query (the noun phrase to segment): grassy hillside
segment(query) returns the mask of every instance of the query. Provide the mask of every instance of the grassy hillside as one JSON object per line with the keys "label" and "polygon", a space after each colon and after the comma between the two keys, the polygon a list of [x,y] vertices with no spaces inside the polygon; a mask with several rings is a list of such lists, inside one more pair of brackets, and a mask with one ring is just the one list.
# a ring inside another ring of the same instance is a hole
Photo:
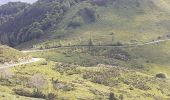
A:
{"label": "grassy hillside", "polygon": [[[58,88],[57,93],[52,88],[51,92],[58,94],[56,98],[60,99],[63,98],[67,99],[70,98],[74,100],[79,99],[94,99],[98,98],[103,100],[107,100],[110,94],[114,93],[116,98],[119,100],[134,100],[138,99],[142,100],[169,99],[169,82],[170,71],[168,59],[170,58],[169,47],[170,42],[167,41],[156,44],[142,46],[125,48],[107,48],[103,47],[103,48],[92,47],[91,51],[86,48],[81,48],[77,47],[73,48],[66,48],[47,51],[37,52],[31,53],[33,56],[45,58],[49,61],[53,61],[62,62],[64,63],[55,63],[55,65],[51,64],[54,62],[48,63],[48,65],[52,66],[52,70],[49,71],[53,81],[56,77],[58,82],[58,86],[61,81],[67,82],[67,84],[74,84],[75,88],[73,90],[69,90],[66,94],[61,91],[63,88]],[[156,78],[156,74],[160,74],[160,73],[166,76],[166,79],[162,78]],[[59,72],[62,76],[55,75],[54,78],[52,74],[53,70]],[[40,71],[39,73],[45,72],[37,69],[37,64],[35,68]],[[48,77],[47,69],[44,74]],[[46,67],[47,62],[41,64]],[[78,66],[80,65],[86,65],[86,67]],[[110,64],[108,65],[104,65],[100,63]],[[24,72],[27,69],[23,69]],[[116,66],[111,66],[111,64],[114,65]],[[31,72],[34,70],[32,68]],[[65,75],[68,77],[66,79]],[[76,66],[73,65],[76,64]]]}
{"label": "grassy hillside", "polygon": [[[101,43],[104,44],[113,44],[117,42],[127,43],[136,42],[143,42],[150,41],[169,34],[169,23],[168,25],[169,19],[169,4],[162,0],[138,0],[134,1],[130,0],[108,0],[94,1],[89,0],[85,1],[83,0],[77,1],[75,0],[71,1],[65,0],[61,2],[57,0],[46,1],[40,0],[32,5],[26,8],[16,16],[15,16],[13,20],[5,22],[4,24],[0,26],[1,42],[13,46],[19,46],[17,45],[27,41],[27,45],[32,46],[32,42],[36,43],[40,43],[46,41],[46,46],[56,46],[61,42],[66,45],[67,44],[86,44],[91,34],[93,38],[93,41],[97,44]],[[111,39],[111,37],[113,33],[114,39]],[[26,45],[25,44],[21,45],[22,48]]]}
{"label": "grassy hillside", "polygon": [[[40,49],[58,47],[62,46],[77,45],[83,44],[84,45],[88,45],[91,38],[93,45],[120,45],[137,44],[141,43],[150,42],[154,40],[165,39],[169,38],[169,23],[168,25],[169,17],[169,5],[166,1],[162,0],[138,0],[134,1],[130,0],[114,0],[116,1],[108,0],[103,0],[102,5],[98,2],[81,2],[74,6],[70,7],[70,8],[56,28],[56,30],[54,29],[52,33],[48,33],[49,38],[45,37],[40,43],[37,40],[33,49]],[[123,48],[91,47],[93,49],[76,47],[72,48],[66,48],[55,50],[43,52],[37,52],[32,54],[36,57],[40,57],[48,59],[46,60],[58,61],[68,63],[72,63],[84,66],[93,66],[101,63],[103,64],[107,64],[126,67],[136,69],[143,71],[151,72],[152,74],[161,71],[169,70],[169,65],[168,60],[170,56],[168,51],[169,43],[164,42],[159,44],[155,44],[130,48]],[[30,45],[36,41],[31,41],[19,46],[20,48]],[[46,42],[41,42],[44,40]]]}
{"label": "grassy hillside", "polygon": [[[54,100],[59,99],[69,100],[86,99],[97,99],[106,100],[111,96],[108,96],[114,94],[113,98],[117,98],[119,100],[136,100],[137,98],[141,100],[145,99],[149,100],[160,99],[169,99],[170,88],[169,83],[169,79],[159,78],[145,74],[120,67],[117,67],[105,65],[100,65],[93,67],[83,67],[76,65],[60,63],[49,62],[45,61],[40,61],[40,62],[32,64],[15,67],[7,71],[12,73],[12,76],[4,78],[0,80],[0,85],[1,89],[0,92],[3,92],[1,99],[12,98],[12,97],[17,98],[17,100],[23,99],[27,97],[28,100],[32,100],[33,97],[40,98],[53,98]],[[17,79],[19,81],[16,83]]]}
{"label": "grassy hillside", "polygon": [[[49,0],[39,0],[38,2],[32,5],[16,16],[12,23],[8,22],[0,26],[1,37],[2,43],[8,43],[13,46],[17,45],[17,47],[22,49],[26,48],[37,49],[42,49],[42,51],[28,53],[34,57],[46,59],[35,63],[15,67],[10,69],[0,70],[1,77],[0,78],[0,100],[15,98],[18,100],[32,99],[63,100],[107,100],[110,98],[118,100],[170,100],[170,64],[168,60],[170,59],[170,41],[167,41],[153,44],[123,48],[121,47],[112,47],[112,45],[117,46],[125,46],[131,44],[135,45],[162,39],[167,39],[170,37],[169,28],[170,5],[167,0]],[[13,60],[16,61],[26,56],[18,51],[5,46],[1,46],[0,61],[4,62]],[[81,47],[76,46],[72,47],[63,47],[66,46],[71,46],[74,45],[89,45],[91,46]],[[45,49],[55,48],[56,47],[62,47],[57,49],[43,51]],[[102,46],[100,45],[108,45],[111,47]],[[12,27],[17,24],[17,27]],[[93,45],[99,45],[98,47]]]}
{"label": "grassy hillside", "polygon": [[[39,40],[45,40],[46,42],[37,45],[35,46],[39,48],[46,47],[54,47],[60,44],[65,45],[84,44],[88,44],[88,43],[90,36],[92,37],[94,44],[115,44],[119,42],[123,44],[133,43],[137,43],[146,42],[158,39],[159,38],[165,37],[169,35],[169,23],[168,25],[169,19],[169,5],[167,4],[162,0],[156,0],[158,1],[153,0],[147,1],[149,0],[139,0],[135,1],[127,0],[120,0],[116,1],[108,0],[107,1],[105,5],[99,5],[88,2],[81,2],[76,5],[71,7],[64,16],[62,20],[58,23],[57,27],[52,29],[52,33],[50,31],[47,38],[47,34],[45,38]],[[27,45],[32,43],[30,43],[28,41]],[[25,46],[20,46],[23,47]]]}
{"label": "grassy hillside", "polygon": [[124,48],[106,47],[91,47],[91,49],[90,51],[88,47],[77,47],[65,48],[61,48],[54,50],[45,51],[41,52],[36,52],[30,53],[35,57],[40,57],[45,58],[48,60],[56,61],[59,62],[63,62],[73,64],[71,63],[76,64],[84,66],[93,66],[99,64],[107,64],[111,65],[122,66],[134,69],[139,71],[142,72],[148,73],[153,75],[159,72],[163,72],[168,74],[169,77],[170,73],[169,74],[170,69],[169,66],[170,64],[168,60],[170,58],[170,54],[169,49],[170,41],[166,41],[157,44],[153,44],[141,46]]}
{"label": "grassy hillside", "polygon": [[20,61],[25,59],[25,60],[29,58],[26,54],[24,54],[17,50],[11,48],[4,45],[0,45],[0,64],[2,64],[6,62],[12,62],[10,63],[14,62],[12,63]]}

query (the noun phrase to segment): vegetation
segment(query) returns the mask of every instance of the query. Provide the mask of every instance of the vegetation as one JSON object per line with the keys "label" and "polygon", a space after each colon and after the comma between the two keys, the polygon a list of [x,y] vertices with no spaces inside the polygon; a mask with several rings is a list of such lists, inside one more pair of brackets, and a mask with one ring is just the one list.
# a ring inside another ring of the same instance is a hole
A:
{"label": "vegetation", "polygon": [[17,16],[18,13],[22,12],[22,10],[31,5],[25,3],[19,2],[10,2],[10,3],[0,6],[0,25],[8,21],[9,21],[13,20],[15,16]]}
{"label": "vegetation", "polygon": [[[76,65],[62,64],[49,61],[47,65],[43,65],[44,61],[42,61],[35,63],[26,65],[18,66],[9,70],[13,73],[12,77],[7,79],[8,84],[3,85],[4,79],[0,79],[0,85],[1,89],[0,92],[3,92],[4,94],[2,98],[6,98],[15,97],[12,95],[18,95],[18,100],[25,98],[32,100],[34,98],[43,98],[47,99],[52,98],[59,99],[95,99],[97,98],[105,100],[109,98],[111,100],[118,100],[127,99],[127,100],[139,98],[140,99],[153,99],[158,98],[165,99],[169,99],[170,88],[169,83],[169,79],[159,79],[153,76],[120,67],[116,67],[108,65],[100,65],[93,67],[85,67],[79,66],[73,67],[69,67],[70,69],[66,66],[74,66]],[[54,70],[57,68],[59,70]]]}
{"label": "vegetation", "polygon": [[[168,0],[134,0],[53,0],[38,0],[37,2],[31,5],[19,2],[15,3],[11,3],[0,6],[0,40],[2,44],[7,44],[21,49],[28,48],[29,52],[27,53],[22,53],[19,51],[3,45],[0,45],[0,64],[6,63],[11,64],[28,60],[31,56],[37,58],[42,58],[41,61],[9,68],[0,69],[0,100],[10,100],[14,99],[21,100],[40,100],[44,99],[49,100],[113,100],[166,100],[170,99],[170,69],[169,65],[170,53],[170,41],[158,42],[161,40],[169,39],[170,36],[169,31],[169,12],[170,6]],[[147,43],[151,41],[151,45]]]}
{"label": "vegetation", "polygon": [[[138,43],[151,41],[157,39],[157,37],[167,36],[169,31],[168,27],[169,27],[168,21],[169,15],[168,11],[169,7],[162,0],[158,0],[158,2],[150,2],[146,0],[138,0],[132,3],[130,0],[124,1],[100,0],[100,2],[95,0],[90,1],[78,0],[64,0],[61,2],[57,0],[43,1],[45,0],[40,0],[34,4],[26,7],[23,11],[19,11],[17,15],[13,19],[12,21],[6,21],[4,24],[0,25],[0,36],[2,37],[1,42],[7,44],[11,46],[18,46],[18,44],[22,44],[23,42],[27,42],[27,45],[33,46],[33,44],[39,44],[35,47],[40,47],[44,46],[49,48],[51,47],[55,47],[62,41],[63,44],[88,44],[88,40],[89,38],[88,34],[91,33],[93,38],[93,42],[97,44],[115,44],[120,43],[124,44],[131,43]],[[20,47],[25,47],[25,43],[19,46]],[[37,29],[32,29],[33,26]],[[111,37],[111,33],[115,33],[112,35]],[[114,40],[112,39],[114,34]],[[154,5],[152,7],[149,5]],[[21,7],[19,5],[18,9]],[[42,44],[42,39],[44,40]]]}
{"label": "vegetation", "polygon": [[[124,1],[120,1],[120,4],[118,1],[106,0],[101,0],[104,6],[99,5],[96,0],[89,2],[84,1],[80,0],[80,2],[73,3],[60,20],[53,29],[50,28],[51,32],[45,32],[45,34],[48,34],[48,37],[45,37],[45,42],[41,42],[37,41],[35,43],[37,48],[51,48],[56,47],[62,42],[63,45],[84,45],[89,43],[89,33],[91,34],[94,44],[108,45],[114,45],[131,44],[148,42],[154,40],[155,40],[159,37],[164,38],[169,34],[169,29],[168,31],[169,24],[166,24],[166,21],[169,17],[168,10],[161,7],[166,7],[162,0],[157,2],[158,3],[153,2],[153,8],[151,8],[152,3],[145,0],[138,0],[132,3],[130,0]],[[28,45],[32,45],[32,43],[27,42]],[[139,6],[133,6],[137,4]],[[43,40],[41,38],[37,40]],[[21,47],[25,47],[22,44]]]}
{"label": "vegetation", "polygon": [[109,100],[116,100],[114,93],[110,93]]}
{"label": "vegetation", "polygon": [[17,50],[11,48],[4,45],[0,45],[0,65],[6,63],[4,62],[9,63],[13,63],[25,60],[29,60],[30,58],[30,56],[28,56],[22,53]]}
{"label": "vegetation", "polygon": [[167,78],[166,74],[162,73],[159,73],[155,75],[157,76],[155,77],[160,78]]}
{"label": "vegetation", "polygon": [[[6,22],[1,25],[0,26],[1,37],[5,37],[7,38],[0,41],[11,46],[15,46],[18,44],[31,40],[36,39],[43,35],[44,32],[48,32],[48,30],[53,29],[53,28],[58,26],[58,24],[61,20],[70,7],[76,3],[75,0],[70,1],[66,0],[61,2],[57,0],[53,0],[49,1],[39,0],[39,1],[32,5],[28,7],[23,8],[23,11],[19,12],[18,13],[16,16],[14,16],[13,20],[6,21]],[[20,6],[23,4],[17,4],[20,5],[16,7],[16,9],[20,9]],[[5,6],[9,7],[11,6],[10,3],[7,5]],[[7,9],[2,6],[2,9]],[[2,16],[6,16],[3,14],[2,12]],[[17,27],[16,25],[17,23]],[[13,4],[12,6],[13,7]],[[14,6],[15,8],[15,5]],[[7,34],[9,35],[6,35]]]}

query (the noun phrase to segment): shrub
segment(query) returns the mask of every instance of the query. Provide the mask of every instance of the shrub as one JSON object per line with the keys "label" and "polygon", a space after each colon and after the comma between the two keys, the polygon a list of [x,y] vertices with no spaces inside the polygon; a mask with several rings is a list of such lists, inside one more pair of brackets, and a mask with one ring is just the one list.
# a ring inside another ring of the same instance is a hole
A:
{"label": "shrub", "polygon": [[121,71],[119,68],[115,68],[111,67],[113,68],[105,68],[100,71],[94,71],[96,72],[92,71],[88,71],[83,74],[83,78],[86,79],[91,79],[89,80],[95,83],[102,84],[108,86],[113,86],[118,84],[120,82],[118,81],[113,81],[112,78],[115,77],[119,77],[122,72]]}
{"label": "shrub", "polygon": [[95,10],[94,10],[91,8],[86,8],[82,9],[79,11],[79,15],[82,17],[85,23],[91,23],[96,21],[96,19]]}
{"label": "shrub", "polygon": [[46,97],[47,96],[40,91],[37,91],[35,90],[32,92],[28,90],[19,88],[20,89],[14,89],[12,90],[16,93],[15,94],[22,96],[28,97],[41,98],[45,99]]}
{"label": "shrub", "polygon": [[81,25],[81,23],[79,22],[70,22],[68,25],[68,27],[75,28],[82,26]]}
{"label": "shrub", "polygon": [[44,88],[42,87],[46,86],[47,82],[44,77],[40,74],[39,73],[34,75],[30,78],[28,85],[29,84],[30,87],[33,87],[39,89]]}
{"label": "shrub", "polygon": [[114,93],[111,92],[109,95],[109,100],[117,100],[117,98],[116,98]]}
{"label": "shrub", "polygon": [[166,74],[164,73],[157,73],[156,76],[158,78],[164,78],[162,79],[167,78]]}
{"label": "shrub", "polygon": [[21,96],[32,97],[33,94],[29,91],[28,90],[20,89],[13,89],[13,90],[15,93],[16,94]]}
{"label": "shrub", "polygon": [[0,79],[0,85],[7,86],[14,86],[13,80],[5,79]]}
{"label": "shrub", "polygon": [[42,65],[48,65],[48,62],[45,61],[40,64]]}
{"label": "shrub", "polygon": [[120,100],[124,100],[124,97],[121,93],[119,97]]}
{"label": "shrub", "polygon": [[71,91],[75,89],[73,84],[70,83],[60,82],[57,80],[55,81],[53,81],[53,85],[54,89],[58,90],[59,89],[63,90],[64,91]]}
{"label": "shrub", "polygon": [[60,63],[56,63],[54,70],[55,70],[61,73],[65,73],[69,75],[77,74],[81,73],[78,69],[77,71],[77,67],[80,67],[77,65],[68,64]]}
{"label": "shrub", "polygon": [[56,100],[56,95],[52,93],[50,93],[48,94],[46,99],[49,100]]}
{"label": "shrub", "polygon": [[46,97],[47,96],[40,91],[38,91],[34,90],[32,97],[37,98],[44,98],[45,100]]}

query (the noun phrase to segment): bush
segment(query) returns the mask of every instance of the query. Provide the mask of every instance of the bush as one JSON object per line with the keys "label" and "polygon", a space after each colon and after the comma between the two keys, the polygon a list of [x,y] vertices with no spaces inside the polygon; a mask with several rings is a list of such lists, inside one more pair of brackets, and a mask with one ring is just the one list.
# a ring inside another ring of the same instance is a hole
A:
{"label": "bush", "polygon": [[64,82],[60,82],[57,80],[55,81],[53,81],[53,85],[54,89],[58,90],[59,89],[63,90],[64,91],[73,91],[75,89],[74,86],[75,88],[74,84]]}
{"label": "bush", "polygon": [[81,23],[79,22],[70,22],[68,25],[68,27],[75,28],[82,26],[81,25]]}
{"label": "bush", "polygon": [[48,62],[45,61],[40,64],[42,65],[48,65]]}
{"label": "bush", "polygon": [[95,83],[102,84],[108,86],[113,86],[119,83],[119,81],[114,81],[113,83],[112,79],[111,81],[112,77],[119,77],[122,72],[121,71],[119,68],[115,68],[111,67],[113,68],[105,68],[100,71],[95,71],[97,72],[92,71],[88,71],[83,74],[83,78],[86,79],[91,79],[89,80]]}
{"label": "bush", "polygon": [[40,91],[36,91],[34,90],[32,97],[37,98],[44,98],[45,100],[46,97],[47,96]]}
{"label": "bush", "polygon": [[56,95],[52,93],[50,93],[48,94],[46,99],[49,100],[56,100]]}
{"label": "bush", "polygon": [[32,93],[30,91],[22,89],[13,89],[13,90],[15,93],[16,94],[21,96],[32,97]]}
{"label": "bush", "polygon": [[91,23],[96,21],[96,19],[95,10],[94,10],[91,8],[86,8],[82,9],[79,11],[79,15],[82,17],[85,23]]}
{"label": "bush", "polygon": [[120,42],[118,42],[113,46],[122,46],[124,45]]}
{"label": "bush", "polygon": [[78,74],[81,73],[78,69],[77,71],[77,67],[80,67],[77,65],[68,64],[62,63],[56,63],[54,70],[56,70],[58,72],[62,73],[66,73],[68,75]]}
{"label": "bush", "polygon": [[158,78],[163,78],[161,79],[167,78],[167,75],[164,73],[157,73],[156,76]]}
{"label": "bush", "polygon": [[35,91],[35,90],[32,92],[28,90],[24,89],[20,89],[22,88],[18,89],[14,89],[12,90],[16,93],[15,94],[22,96],[28,97],[41,98],[45,99],[46,97],[47,96],[40,91]]}
{"label": "bush", "polygon": [[29,87],[33,87],[39,89],[40,89],[47,85],[47,80],[43,77],[44,76],[39,73],[36,73],[38,74],[34,74],[29,80],[29,84],[28,82]]}
{"label": "bush", "polygon": [[110,93],[109,96],[109,100],[117,100],[117,98],[116,98],[114,93]]}

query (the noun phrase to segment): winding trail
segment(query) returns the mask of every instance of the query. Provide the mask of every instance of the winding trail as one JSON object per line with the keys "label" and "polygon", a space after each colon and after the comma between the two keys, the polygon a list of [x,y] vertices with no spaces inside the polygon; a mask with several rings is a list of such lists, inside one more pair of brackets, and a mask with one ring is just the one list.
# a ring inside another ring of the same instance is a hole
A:
{"label": "winding trail", "polygon": [[[128,44],[119,46],[109,45],[94,45],[92,46],[99,47],[115,47],[122,48],[135,47],[149,45],[161,43],[161,42],[170,41],[170,39],[165,39],[161,40],[157,40],[149,42],[137,44]],[[77,47],[89,47],[89,45],[75,45],[71,46],[65,46],[52,48],[48,49],[36,50],[24,50],[20,52],[26,53],[39,52],[46,51],[55,50],[60,48],[64,48]]]}
{"label": "winding trail", "polygon": [[5,64],[0,66],[0,70],[3,69],[9,68],[21,65],[24,65],[32,63],[37,62],[41,60],[41,58],[32,58],[31,60],[23,62],[21,62],[14,64]]}
{"label": "winding trail", "polygon": [[[119,46],[105,45],[94,45],[92,46],[101,47],[116,47],[123,48],[132,47],[143,46],[148,45],[155,44],[167,41],[170,41],[170,39],[165,39],[163,40],[159,40],[148,42],[141,44],[143,43],[139,44],[131,44]],[[29,61],[22,62],[15,64],[8,64],[0,65],[0,69],[4,69],[14,67],[16,66],[28,64],[40,61],[42,58],[33,58]],[[45,51],[54,50],[59,48],[63,48],[78,47],[86,47],[89,45],[76,45],[72,46],[65,46],[53,48],[40,50],[28,50],[20,51],[24,53],[38,52]]]}

